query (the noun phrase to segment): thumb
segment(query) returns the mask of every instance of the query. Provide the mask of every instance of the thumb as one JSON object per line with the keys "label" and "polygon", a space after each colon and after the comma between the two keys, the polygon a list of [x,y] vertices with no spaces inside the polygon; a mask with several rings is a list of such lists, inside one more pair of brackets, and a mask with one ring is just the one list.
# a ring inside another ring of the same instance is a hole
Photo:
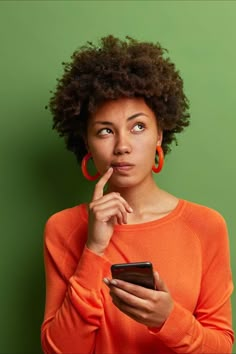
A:
{"label": "thumb", "polygon": [[158,272],[155,271],[154,274],[155,283],[156,289],[157,290],[169,293],[169,291],[166,285],[162,279],[160,277],[158,273]]}

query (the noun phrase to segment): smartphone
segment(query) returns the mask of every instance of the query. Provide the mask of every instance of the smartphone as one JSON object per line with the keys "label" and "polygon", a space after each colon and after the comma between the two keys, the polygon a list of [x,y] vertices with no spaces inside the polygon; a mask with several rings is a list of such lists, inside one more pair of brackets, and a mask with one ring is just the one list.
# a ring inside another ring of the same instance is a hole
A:
{"label": "smartphone", "polygon": [[131,263],[113,264],[111,267],[112,278],[122,280],[151,289],[155,290],[155,283],[153,271],[152,263],[148,262],[134,262],[136,263]]}

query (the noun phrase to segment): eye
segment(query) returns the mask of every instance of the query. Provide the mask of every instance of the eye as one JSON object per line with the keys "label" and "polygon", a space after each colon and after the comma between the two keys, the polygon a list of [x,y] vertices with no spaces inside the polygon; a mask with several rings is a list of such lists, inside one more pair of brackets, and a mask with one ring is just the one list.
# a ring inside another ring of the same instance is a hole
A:
{"label": "eye", "polygon": [[104,128],[98,131],[98,135],[102,136],[107,135],[112,133],[112,130],[108,128]]}
{"label": "eye", "polygon": [[144,130],[145,128],[144,124],[142,123],[137,123],[132,129],[132,131],[136,132],[140,132]]}

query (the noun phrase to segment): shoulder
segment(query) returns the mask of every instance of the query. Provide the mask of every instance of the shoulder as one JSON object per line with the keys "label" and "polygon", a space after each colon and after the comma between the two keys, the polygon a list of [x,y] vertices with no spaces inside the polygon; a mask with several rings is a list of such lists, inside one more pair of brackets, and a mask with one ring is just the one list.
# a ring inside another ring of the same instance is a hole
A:
{"label": "shoulder", "polygon": [[199,239],[202,244],[208,244],[208,242],[217,240],[218,245],[221,242],[225,243],[228,237],[227,227],[226,222],[223,216],[216,210],[203,205],[192,202],[187,201],[183,201],[183,205],[181,214],[181,218],[185,225],[194,232],[195,236]]}
{"label": "shoulder", "polygon": [[46,223],[45,228],[45,239],[49,239],[53,237],[53,239],[62,237],[64,240],[77,228],[87,224],[87,219],[86,204],[81,204],[70,208],[68,208],[58,212],[49,217]]}
{"label": "shoulder", "polygon": [[87,213],[85,203],[77,206],[63,210],[52,215],[46,222],[44,233],[44,258],[48,268],[50,264],[54,268],[56,268],[63,278],[68,279],[73,272],[84,247],[87,234]]}
{"label": "shoulder", "polygon": [[184,200],[183,203],[184,206],[183,211],[184,211],[183,216],[188,220],[193,222],[196,221],[203,221],[204,218],[206,218],[205,221],[214,223],[217,222],[225,222],[224,217],[216,210],[212,208],[203,205],[188,201]]}
{"label": "shoulder", "polygon": [[209,226],[217,224],[225,224],[225,220],[221,213],[214,209],[203,205],[188,201],[184,200],[186,201],[183,201],[183,213],[182,215],[185,220],[194,224],[201,225],[203,226],[207,224],[209,228]]}

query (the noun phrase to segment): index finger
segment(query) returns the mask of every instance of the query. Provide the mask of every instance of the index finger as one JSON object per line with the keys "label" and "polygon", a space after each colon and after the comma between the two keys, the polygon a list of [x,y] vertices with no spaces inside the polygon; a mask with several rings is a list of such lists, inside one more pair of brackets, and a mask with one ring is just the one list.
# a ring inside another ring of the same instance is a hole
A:
{"label": "index finger", "polygon": [[153,296],[153,292],[157,293],[156,292],[156,291],[152,289],[146,288],[142,286],[131,283],[124,281],[116,279],[111,279],[109,283],[110,287],[111,293],[113,293],[120,297],[120,296],[124,296],[122,294],[128,293],[142,299],[147,299]]}
{"label": "index finger", "polygon": [[103,190],[106,183],[107,183],[113,172],[113,168],[111,166],[104,174],[100,179],[98,183],[96,185],[94,191],[92,201],[96,200],[102,197],[103,195]]}

